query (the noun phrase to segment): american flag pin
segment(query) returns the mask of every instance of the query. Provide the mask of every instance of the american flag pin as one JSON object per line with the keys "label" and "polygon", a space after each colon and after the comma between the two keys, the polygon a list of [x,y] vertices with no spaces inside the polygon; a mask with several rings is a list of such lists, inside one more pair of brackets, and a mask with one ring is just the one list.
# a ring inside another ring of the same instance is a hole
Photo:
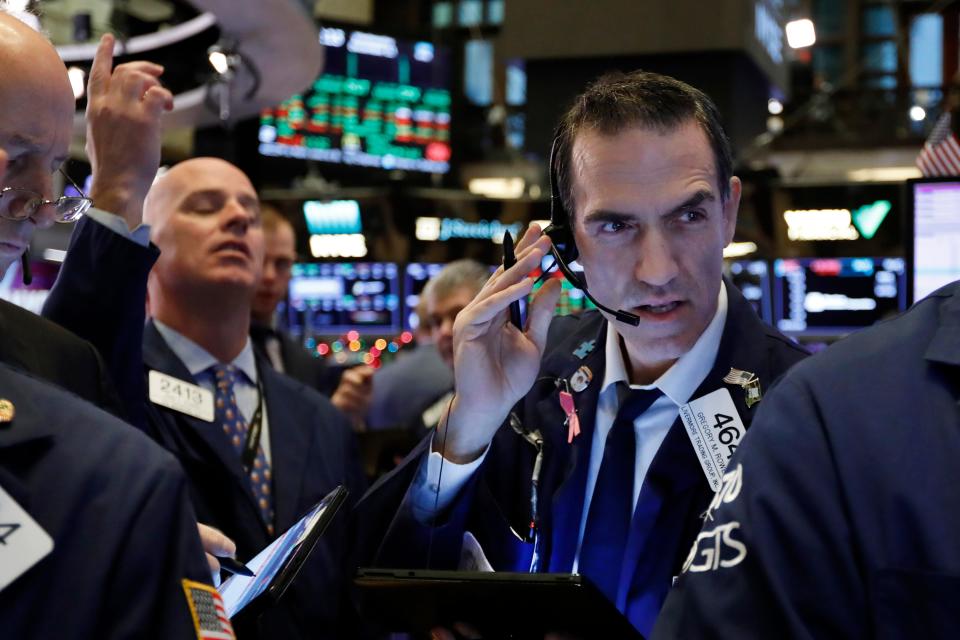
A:
{"label": "american flag pin", "polygon": [[750,408],[761,401],[762,395],[759,378],[754,373],[733,368],[730,371],[722,380],[729,384],[740,386],[745,391],[745,401],[748,408]]}
{"label": "american flag pin", "polygon": [[220,593],[211,586],[189,580],[183,578],[182,583],[198,640],[237,640]]}

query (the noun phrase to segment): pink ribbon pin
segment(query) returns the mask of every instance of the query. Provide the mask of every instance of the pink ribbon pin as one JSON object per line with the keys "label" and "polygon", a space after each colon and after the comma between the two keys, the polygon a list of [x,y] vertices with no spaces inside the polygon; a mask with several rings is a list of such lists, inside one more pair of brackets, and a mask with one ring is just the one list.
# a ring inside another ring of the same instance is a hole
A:
{"label": "pink ribbon pin", "polygon": [[567,391],[559,391],[559,398],[560,404],[566,416],[566,423],[568,427],[568,444],[572,443],[574,437],[580,434],[580,428],[579,419],[576,411],[572,394]]}

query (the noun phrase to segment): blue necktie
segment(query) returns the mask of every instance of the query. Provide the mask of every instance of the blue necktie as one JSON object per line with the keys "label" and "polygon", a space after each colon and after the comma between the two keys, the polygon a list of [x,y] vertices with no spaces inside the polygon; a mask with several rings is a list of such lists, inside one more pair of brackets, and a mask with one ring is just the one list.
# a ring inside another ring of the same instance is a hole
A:
{"label": "blue necktie", "polygon": [[617,592],[624,554],[632,518],[636,447],[634,420],[648,409],[661,394],[659,390],[649,390],[631,390],[621,403],[613,425],[607,435],[601,464],[590,505],[579,556],[579,572],[591,579],[612,602],[617,601]]}
{"label": "blue necktie", "polygon": [[[242,456],[246,442],[248,426],[237,405],[234,389],[240,373],[235,366],[218,364],[211,367],[215,380],[215,417],[239,456]],[[260,444],[248,477],[251,490],[268,531],[272,536],[274,529],[274,514],[271,485],[272,481],[272,471]]]}

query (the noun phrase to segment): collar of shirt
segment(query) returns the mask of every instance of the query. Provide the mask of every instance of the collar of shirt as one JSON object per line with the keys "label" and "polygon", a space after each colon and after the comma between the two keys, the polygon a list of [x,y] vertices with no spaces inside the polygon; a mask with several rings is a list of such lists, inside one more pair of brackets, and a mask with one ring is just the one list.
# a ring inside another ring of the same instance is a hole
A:
{"label": "collar of shirt", "polygon": [[[691,349],[683,355],[651,385],[629,385],[636,389],[658,389],[678,407],[686,404],[713,367],[725,324],[728,304],[725,284],[721,283],[718,299],[717,309],[713,318]],[[612,322],[608,324],[605,348],[605,373],[601,389],[602,402],[618,404],[615,387],[618,382],[630,383],[620,346],[620,336]]]}
{"label": "collar of shirt", "polygon": [[[153,319],[155,326],[173,352],[184,364],[191,375],[195,378],[204,373],[212,366],[220,362],[201,346],[158,320]],[[256,385],[257,381],[257,374],[256,363],[251,342],[248,338],[244,347],[238,356],[230,363],[244,373],[251,384]]]}

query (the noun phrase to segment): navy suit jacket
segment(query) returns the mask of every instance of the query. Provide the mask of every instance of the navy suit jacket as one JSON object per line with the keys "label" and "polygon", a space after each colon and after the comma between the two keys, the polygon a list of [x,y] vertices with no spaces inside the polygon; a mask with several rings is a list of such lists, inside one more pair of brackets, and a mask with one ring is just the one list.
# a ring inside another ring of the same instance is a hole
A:
{"label": "navy suit jacket", "polygon": [[[339,629],[344,581],[352,574],[347,564],[349,556],[346,532],[347,512],[365,487],[354,437],[344,417],[321,394],[275,371],[260,357],[258,361],[265,397],[269,426],[276,533],[282,533],[296,522],[305,512],[339,484],[345,484],[354,496],[322,538],[278,608],[265,614],[259,625],[238,624],[237,633],[242,638],[256,626],[259,637],[276,638],[283,628],[286,637],[341,637],[345,630]],[[191,493],[199,521],[217,527],[236,542],[238,559],[249,559],[273,540],[264,526],[237,453],[218,426],[148,402],[147,407],[147,433],[179,458],[190,481]],[[189,372],[168,346],[152,323],[148,323],[144,336],[144,375],[151,369],[192,382]]]}
{"label": "navy suit jacket", "polygon": [[[113,368],[128,413],[137,417],[136,424],[176,456],[184,468],[199,521],[219,528],[236,542],[240,560],[249,559],[270,542],[235,452],[215,426],[148,402],[146,375],[151,368],[192,383],[192,377],[152,325],[143,323],[147,275],[160,252],[152,245],[147,249],[85,218],[77,225],[61,274],[43,312],[96,345]],[[263,380],[270,435],[277,535],[284,531],[337,484],[345,483],[353,496],[345,507],[346,511],[365,488],[354,436],[344,417],[320,394],[274,371],[265,360],[258,366]],[[336,628],[341,621],[342,585],[346,580],[346,513],[336,519],[278,607],[264,614],[258,624],[237,624],[238,637],[338,637],[344,634]]]}
{"label": "navy suit jacket", "polygon": [[[54,540],[54,550],[0,592],[0,628],[8,638],[197,638],[181,580],[210,583],[209,570],[201,546],[182,470],[172,456],[135,429],[73,395],[0,364],[0,396],[15,405],[14,421],[0,425],[0,484]],[[12,532],[7,542],[12,544],[18,533]]]}
{"label": "navy suit jacket", "polygon": [[46,319],[6,301],[0,300],[0,361],[58,386],[116,415],[124,417],[120,401],[109,377],[106,366],[97,351],[92,345]]}
{"label": "navy suit jacket", "polygon": [[763,403],[751,431],[734,456],[728,471],[740,467],[738,480],[706,525],[699,544],[691,550],[691,564],[668,599],[654,635],[656,639],[796,638],[955,639],[960,628],[960,485],[957,472],[960,448],[960,283],[954,283],[930,295],[898,318],[852,335],[793,369]]}
{"label": "navy suit jacket", "polygon": [[[513,532],[525,533],[530,519],[531,474],[536,450],[509,428],[500,428],[481,467],[461,493],[443,523],[431,529],[417,524],[408,506],[406,492],[428,446],[426,439],[397,470],[377,483],[356,507],[362,527],[361,560],[379,566],[454,568],[458,562],[464,530],[474,534],[495,570],[528,571],[534,546],[519,541]],[[608,324],[598,312],[554,319],[537,382],[514,412],[527,429],[538,428],[545,439],[539,496],[541,524],[540,571],[570,572],[575,553],[598,397],[605,366],[603,349]],[[667,434],[645,478],[628,541],[617,606],[644,635],[649,633],[668,589],[701,525],[700,517],[713,495],[679,417]],[[692,397],[697,398],[721,388],[729,388],[741,418],[748,426],[756,407],[747,409],[744,392],[723,382],[731,367],[756,373],[764,388],[807,353],[762,322],[735,287],[727,283],[728,314],[714,367]],[[567,431],[554,380],[569,377],[582,365],[593,371],[592,384],[574,395],[583,433],[568,446]],[[592,351],[581,348],[592,341]]]}

